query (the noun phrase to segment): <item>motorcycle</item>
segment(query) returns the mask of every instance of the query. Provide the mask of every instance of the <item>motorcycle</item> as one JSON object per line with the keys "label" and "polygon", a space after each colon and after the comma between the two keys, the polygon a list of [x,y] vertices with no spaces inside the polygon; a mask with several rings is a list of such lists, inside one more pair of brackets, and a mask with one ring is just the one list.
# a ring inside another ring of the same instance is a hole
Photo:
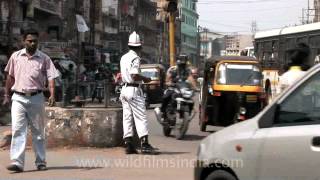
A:
{"label": "motorcycle", "polygon": [[192,120],[195,114],[193,111],[194,103],[193,99],[192,99],[194,95],[194,91],[191,87],[191,85],[186,82],[177,82],[175,85],[168,87],[168,91],[169,90],[173,91],[170,101],[165,109],[166,117],[167,118],[163,119],[157,115],[156,111],[156,116],[158,121],[163,127],[163,132],[165,136],[170,136],[171,131],[174,130],[175,132],[175,138],[179,140],[183,138],[187,132],[190,121]]}

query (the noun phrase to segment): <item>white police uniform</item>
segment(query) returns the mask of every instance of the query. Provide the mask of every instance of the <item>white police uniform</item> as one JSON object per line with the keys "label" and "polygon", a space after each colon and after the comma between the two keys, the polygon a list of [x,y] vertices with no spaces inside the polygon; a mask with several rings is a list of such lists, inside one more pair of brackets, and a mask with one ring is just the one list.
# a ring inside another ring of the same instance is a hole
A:
{"label": "white police uniform", "polygon": [[[120,99],[122,103],[123,109],[123,138],[129,137],[133,137],[133,119],[134,121],[139,138],[148,135],[146,111],[145,104],[145,100],[142,89],[140,88],[141,82],[136,82],[132,79],[131,75],[140,73],[139,66],[140,68],[140,58],[134,50],[129,50],[129,52],[122,56],[121,61],[120,59],[120,64],[122,79],[124,85],[121,90]],[[139,40],[133,40],[130,45],[130,37],[134,36],[138,36],[134,31],[133,35],[131,34],[129,38],[129,45],[137,46],[141,45]]]}

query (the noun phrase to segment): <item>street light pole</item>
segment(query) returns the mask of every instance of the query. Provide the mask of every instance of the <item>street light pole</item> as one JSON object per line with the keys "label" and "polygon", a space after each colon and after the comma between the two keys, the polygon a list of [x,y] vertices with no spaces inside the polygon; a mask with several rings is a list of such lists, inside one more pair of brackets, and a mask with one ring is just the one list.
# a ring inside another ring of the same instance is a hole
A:
{"label": "street light pole", "polygon": [[197,50],[198,51],[197,54],[198,58],[197,56],[197,68],[199,68],[201,63],[200,56],[200,54],[201,50],[200,52],[201,46],[201,39],[200,32],[202,27],[199,25],[198,24],[197,31],[197,35],[198,39]]}
{"label": "street light pole", "polygon": [[175,17],[173,13],[171,11],[169,14],[169,43],[170,59],[170,66],[174,66],[175,64]]}

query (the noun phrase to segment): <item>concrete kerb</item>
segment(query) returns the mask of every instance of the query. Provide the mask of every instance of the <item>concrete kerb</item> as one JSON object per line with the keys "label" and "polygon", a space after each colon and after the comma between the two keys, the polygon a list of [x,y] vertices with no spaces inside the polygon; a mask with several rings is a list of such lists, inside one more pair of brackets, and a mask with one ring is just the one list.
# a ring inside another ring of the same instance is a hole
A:
{"label": "concrete kerb", "polygon": [[122,125],[122,108],[72,108],[72,109],[57,107],[46,107],[47,123],[46,127],[47,147],[72,146],[99,147],[113,147],[122,145],[122,136],[123,132]]}

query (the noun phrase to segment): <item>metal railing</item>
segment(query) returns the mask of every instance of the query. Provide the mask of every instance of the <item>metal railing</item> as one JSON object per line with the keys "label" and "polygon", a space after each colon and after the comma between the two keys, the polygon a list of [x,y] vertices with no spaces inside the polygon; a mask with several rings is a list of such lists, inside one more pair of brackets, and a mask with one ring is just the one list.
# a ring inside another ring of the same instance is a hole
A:
{"label": "metal railing", "polygon": [[119,89],[120,85],[110,82],[106,80],[97,81],[75,82],[70,82],[67,80],[63,80],[60,86],[56,86],[56,106],[65,107],[104,107],[102,108],[111,107],[121,107],[121,103],[119,99],[120,94]]}

